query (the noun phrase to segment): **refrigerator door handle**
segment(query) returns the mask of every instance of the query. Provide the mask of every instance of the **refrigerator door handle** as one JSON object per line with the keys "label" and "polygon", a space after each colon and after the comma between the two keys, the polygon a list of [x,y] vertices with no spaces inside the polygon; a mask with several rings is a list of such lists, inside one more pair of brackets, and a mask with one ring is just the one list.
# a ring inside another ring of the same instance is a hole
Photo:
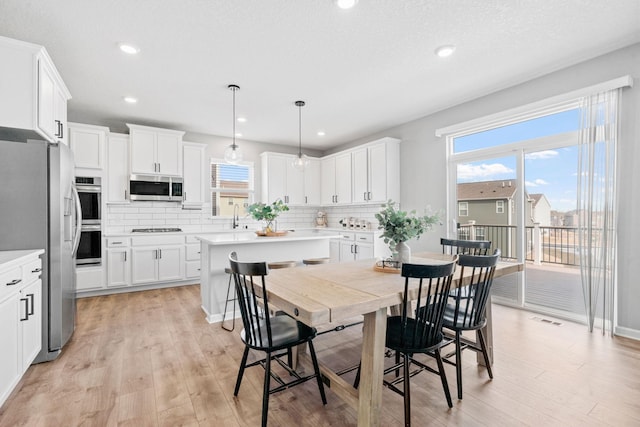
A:
{"label": "refrigerator door handle", "polygon": [[76,221],[75,228],[74,241],[72,251],[72,256],[75,257],[79,246],[81,234],[82,210],[78,193],[76,188],[72,185],[72,190],[75,201],[76,211]]}

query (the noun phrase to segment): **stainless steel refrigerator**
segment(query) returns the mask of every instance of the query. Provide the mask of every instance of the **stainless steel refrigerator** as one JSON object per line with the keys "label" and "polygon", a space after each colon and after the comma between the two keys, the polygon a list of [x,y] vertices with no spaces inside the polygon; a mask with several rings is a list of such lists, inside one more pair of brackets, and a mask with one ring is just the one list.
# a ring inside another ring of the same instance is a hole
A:
{"label": "stainless steel refrigerator", "polygon": [[42,349],[34,361],[38,363],[55,359],[72,335],[75,328],[76,305],[75,256],[80,235],[81,211],[74,182],[74,160],[70,149],[64,144],[54,145],[41,141],[14,142],[0,141],[0,250],[45,249],[42,259]]}

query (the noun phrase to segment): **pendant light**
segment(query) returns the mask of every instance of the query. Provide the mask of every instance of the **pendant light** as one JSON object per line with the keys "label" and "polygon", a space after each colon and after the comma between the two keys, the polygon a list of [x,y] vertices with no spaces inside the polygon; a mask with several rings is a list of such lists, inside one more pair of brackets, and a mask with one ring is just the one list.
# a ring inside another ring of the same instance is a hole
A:
{"label": "pendant light", "polygon": [[305,102],[300,100],[295,102],[295,104],[299,110],[299,151],[297,157],[293,160],[292,165],[295,169],[303,170],[309,165],[309,160],[307,156],[302,154],[301,147],[301,110],[304,105],[305,107]]}
{"label": "pendant light", "polygon": [[235,164],[240,162],[243,158],[243,154],[235,140],[236,136],[236,132],[235,128],[236,122],[235,94],[240,88],[239,85],[231,84],[227,86],[233,93],[233,140],[232,144],[228,146],[225,150],[224,154],[224,158],[227,163]]}

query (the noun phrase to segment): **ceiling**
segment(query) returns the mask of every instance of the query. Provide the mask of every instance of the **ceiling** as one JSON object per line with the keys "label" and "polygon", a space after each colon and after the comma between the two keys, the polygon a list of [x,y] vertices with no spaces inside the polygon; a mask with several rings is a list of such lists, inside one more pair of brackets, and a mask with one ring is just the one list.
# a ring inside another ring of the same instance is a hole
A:
{"label": "ceiling", "polygon": [[[0,1],[0,35],[45,45],[70,91],[69,118],[73,121],[109,126],[114,131],[126,131],[126,122],[232,137],[232,92],[226,88],[231,83],[241,86],[236,96],[237,115],[247,117],[246,123],[237,123],[236,132],[242,133],[242,139],[290,145],[298,144],[298,99],[308,102],[302,109],[302,146],[322,150],[357,139],[625,46],[640,42],[640,0],[488,0],[362,0],[351,10],[338,9],[331,0],[4,0]],[[443,60],[433,53],[436,48],[447,43],[457,46],[454,55]],[[118,48],[118,42],[131,42],[141,49],[137,56],[124,55]],[[127,94],[140,99],[132,106],[122,101]],[[327,133],[322,138],[316,134],[320,129]]]}

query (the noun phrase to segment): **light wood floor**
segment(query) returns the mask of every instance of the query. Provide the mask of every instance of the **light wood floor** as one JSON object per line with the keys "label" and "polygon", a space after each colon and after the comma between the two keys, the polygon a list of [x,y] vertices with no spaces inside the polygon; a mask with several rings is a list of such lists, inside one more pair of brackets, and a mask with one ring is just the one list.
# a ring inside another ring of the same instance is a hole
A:
{"label": "light wood floor", "polygon": [[[0,412],[0,426],[257,426],[260,420],[263,370],[257,367],[247,370],[238,398],[233,398],[233,388],[243,348],[237,332],[224,332],[218,324],[208,325],[200,308],[200,295],[198,285],[82,299],[78,301],[78,326],[71,341],[57,361],[32,366]],[[494,305],[495,364],[493,381],[488,380],[485,370],[476,365],[474,353],[466,353],[464,359],[464,400],[456,401],[454,368],[447,365],[447,373],[454,399],[453,410],[447,407],[438,376],[428,373],[421,374],[411,379],[413,425],[498,426],[640,426],[640,342],[587,333],[585,326],[563,322],[558,326],[535,320],[534,314]],[[356,424],[356,412],[345,405],[331,391],[327,392],[328,404],[323,408],[315,382],[309,382],[270,397],[270,426],[347,426]],[[315,342],[320,361],[337,369],[358,362],[361,329],[355,327],[318,337]],[[383,426],[401,425],[403,419],[402,398],[386,388],[383,392]]]}

